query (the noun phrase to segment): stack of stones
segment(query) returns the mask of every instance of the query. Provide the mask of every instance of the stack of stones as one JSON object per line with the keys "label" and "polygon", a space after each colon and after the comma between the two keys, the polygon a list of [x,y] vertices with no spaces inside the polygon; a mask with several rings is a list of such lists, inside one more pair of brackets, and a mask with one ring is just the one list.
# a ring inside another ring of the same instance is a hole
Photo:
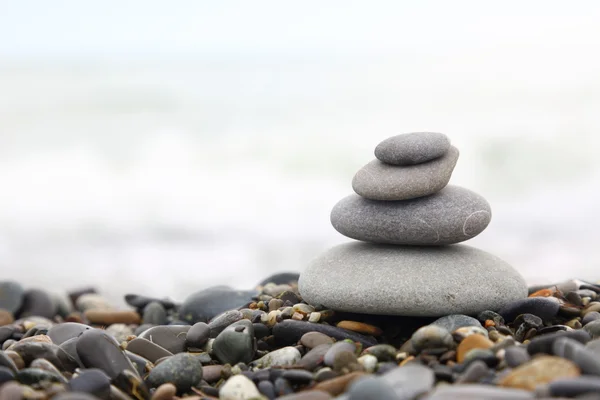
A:
{"label": "stack of stones", "polygon": [[311,304],[321,304],[335,310],[371,314],[414,316],[440,316],[457,313],[473,315],[485,310],[497,310],[507,304],[527,296],[527,285],[518,272],[498,257],[473,247],[455,244],[475,237],[487,227],[491,219],[491,210],[487,201],[481,196],[463,187],[447,186],[460,153],[442,133],[419,132],[399,135],[384,140],[375,149],[376,158],[357,172],[352,183],[355,193],[336,203],[331,214],[331,222],[334,228],[344,235],[358,241],[339,245],[327,251],[311,263],[300,276],[299,289],[304,299]]}

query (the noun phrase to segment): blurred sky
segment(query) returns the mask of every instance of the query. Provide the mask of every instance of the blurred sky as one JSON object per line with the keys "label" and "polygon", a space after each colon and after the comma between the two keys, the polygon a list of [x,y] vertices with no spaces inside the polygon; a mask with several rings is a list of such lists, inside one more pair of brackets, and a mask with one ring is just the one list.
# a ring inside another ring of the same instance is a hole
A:
{"label": "blurred sky", "polygon": [[509,261],[533,283],[577,277],[597,280],[600,260],[596,252],[600,169],[597,155],[600,147],[600,2],[596,1],[319,1],[286,2],[280,1],[106,1],[99,3],[76,1],[0,1],[0,270],[4,276],[37,285],[51,283],[62,289],[93,282],[114,296],[128,290],[127,282],[135,281],[139,291],[180,298],[195,289],[225,282],[242,288],[277,270],[299,270],[328,246],[347,240],[329,225],[329,212],[337,200],[350,193],[353,173],[373,158],[373,148],[382,139],[403,132],[430,130],[446,132],[462,153],[450,183],[465,186],[485,196],[491,204],[494,217],[486,232],[469,242]]}
{"label": "blurred sky", "polygon": [[[600,4],[594,0],[569,2],[555,0],[486,2],[478,1],[313,1],[293,2],[271,1],[252,2],[242,1],[106,1],[99,3],[75,1],[3,1],[0,7],[0,55],[50,59],[89,57],[95,59],[101,58],[161,56],[194,57],[216,54],[255,55],[263,53],[290,54],[346,54],[366,56],[374,53],[385,54],[407,52],[419,53],[487,50],[501,48],[527,49],[542,53],[558,48],[568,51],[588,50],[592,59],[598,61],[598,22],[600,15]],[[568,53],[561,60],[568,63]]]}

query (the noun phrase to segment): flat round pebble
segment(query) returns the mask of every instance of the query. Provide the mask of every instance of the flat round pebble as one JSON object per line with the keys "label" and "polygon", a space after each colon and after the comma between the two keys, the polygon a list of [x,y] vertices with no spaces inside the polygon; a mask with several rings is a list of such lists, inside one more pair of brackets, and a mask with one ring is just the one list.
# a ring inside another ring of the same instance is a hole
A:
{"label": "flat round pebble", "polygon": [[78,392],[83,392],[91,394],[101,399],[106,399],[110,397],[110,389],[111,381],[108,375],[102,370],[94,368],[90,368],[82,371],[77,376],[70,380],[68,385],[71,391]]}
{"label": "flat round pebble", "polygon": [[199,291],[187,297],[182,304],[179,312],[182,319],[192,324],[198,322],[206,322],[222,312],[243,306],[252,301],[252,297],[256,295],[258,291],[250,290],[249,291],[237,290],[223,286],[218,286]]}
{"label": "flat round pebble", "polygon": [[482,327],[481,323],[475,318],[466,315],[460,314],[451,314],[439,318],[430,324],[433,325],[439,326],[445,329],[451,333],[460,328],[465,327]]}
{"label": "flat round pebble", "polygon": [[310,349],[322,344],[331,344],[335,343],[331,337],[319,332],[308,332],[303,335],[300,339],[300,343],[307,348]]}
{"label": "flat round pebble", "polygon": [[437,159],[421,164],[403,167],[388,164],[376,159],[362,167],[355,175],[352,181],[352,186],[355,192],[360,196],[370,200],[393,201],[406,200],[418,198],[436,193],[443,189],[448,183],[459,157],[459,150],[452,146],[447,153]]}
{"label": "flat round pebble", "polygon": [[411,345],[417,350],[437,348],[450,348],[454,347],[454,341],[451,334],[445,328],[435,325],[428,325],[418,329],[411,337]]}
{"label": "flat round pebble", "polygon": [[386,139],[379,143],[376,147],[374,153],[377,158],[383,162],[396,165],[411,165],[423,163],[434,159],[440,157],[447,152],[450,147],[450,140],[446,135],[436,132],[412,132],[397,135]]}
{"label": "flat round pebble", "polygon": [[127,343],[127,350],[136,354],[154,363],[160,358],[172,356],[173,354],[159,345],[146,339],[138,337],[134,339]]}
{"label": "flat round pebble", "polygon": [[191,327],[188,325],[164,325],[162,326],[156,326],[149,329],[140,334],[139,337],[149,340],[174,354],[186,351],[186,335]]}
{"label": "flat round pebble", "polygon": [[457,243],[471,239],[483,231],[491,221],[491,207],[483,197],[465,188],[450,185],[430,196],[405,201],[379,201],[366,199],[356,194],[345,197],[333,207],[330,218],[333,227],[343,235],[356,240],[380,243],[410,245],[440,245]]}
{"label": "flat round pebble", "polygon": [[[432,247],[424,251],[421,247],[381,245],[367,243],[351,242],[334,247],[324,253],[312,262],[300,277],[299,290],[305,300],[314,304],[322,304],[334,310],[371,314],[383,314],[413,316],[441,316],[451,314],[475,314],[491,308],[500,308],[526,296],[528,287],[522,277],[510,266],[495,256],[478,249],[463,245]],[[372,272],[376,265],[377,273]],[[470,277],[467,284],[465,276]],[[440,265],[444,266],[441,274]]]}
{"label": "flat round pebble", "polygon": [[76,347],[78,357],[86,368],[98,368],[105,372],[111,379],[115,379],[123,370],[128,370],[137,374],[137,372],[135,368],[119,346],[118,342],[104,331],[96,329],[84,331],[77,339]]}

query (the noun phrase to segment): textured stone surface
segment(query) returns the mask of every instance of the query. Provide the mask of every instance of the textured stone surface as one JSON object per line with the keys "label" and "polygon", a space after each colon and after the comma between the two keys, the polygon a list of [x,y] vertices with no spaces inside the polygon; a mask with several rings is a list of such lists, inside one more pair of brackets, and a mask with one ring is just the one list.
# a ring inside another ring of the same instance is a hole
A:
{"label": "textured stone surface", "polygon": [[387,138],[376,146],[374,153],[377,158],[382,161],[390,164],[403,165],[411,165],[425,162],[439,157],[446,153],[450,147],[450,141],[448,137],[442,133],[432,132],[414,132],[410,133],[406,133]]}
{"label": "textured stone surface", "polygon": [[336,230],[347,237],[367,242],[413,245],[440,245],[458,243],[473,238],[484,230],[491,220],[491,209],[487,201],[479,195],[467,189],[456,186],[448,186],[438,193],[418,199],[399,201],[381,201],[369,200],[355,194],[345,197],[335,205],[331,213],[331,223]]}
{"label": "textured stone surface", "polygon": [[447,185],[457,162],[460,153],[455,147],[451,147],[449,151],[441,157],[425,163],[408,166],[397,166],[384,163],[376,159],[367,164],[356,173],[352,182],[352,187],[356,193],[366,198],[374,200],[406,200],[426,196],[437,192]]}
{"label": "textured stone surface", "polygon": [[299,289],[304,299],[313,304],[322,304],[335,310],[372,314],[404,315],[409,316],[442,316],[450,314],[475,314],[484,310],[496,310],[513,301],[527,296],[527,286],[522,277],[509,265],[497,257],[478,249],[464,245],[433,247],[426,250],[418,247],[381,245],[366,243],[352,242],[333,247],[311,263],[301,275],[299,282]]}
{"label": "textured stone surface", "polygon": [[529,390],[534,390],[536,386],[554,381],[558,379],[576,377],[580,375],[580,370],[573,362],[559,357],[549,356],[540,356],[514,369],[499,381],[500,386],[524,389]]}

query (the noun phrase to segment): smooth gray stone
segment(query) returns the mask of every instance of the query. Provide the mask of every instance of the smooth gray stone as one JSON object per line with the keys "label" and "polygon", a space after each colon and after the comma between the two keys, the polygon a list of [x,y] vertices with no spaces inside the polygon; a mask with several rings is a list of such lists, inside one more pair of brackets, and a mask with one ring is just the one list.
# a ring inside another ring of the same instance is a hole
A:
{"label": "smooth gray stone", "polygon": [[505,356],[504,356],[507,366],[511,368],[515,368],[529,361],[531,358],[525,346],[511,346],[505,349]]}
{"label": "smooth gray stone", "polygon": [[179,316],[182,320],[192,324],[199,322],[206,322],[222,312],[241,307],[251,302],[253,296],[257,295],[259,291],[253,290],[236,290],[232,288],[224,286],[215,286],[194,293],[187,297],[179,310]]}
{"label": "smooth gray stone", "polygon": [[164,307],[161,303],[156,301],[152,301],[144,307],[142,321],[146,324],[161,325],[166,324],[167,320],[167,313]]}
{"label": "smooth gray stone", "polygon": [[139,337],[134,339],[127,343],[126,349],[129,351],[147,359],[148,360],[153,363],[162,358],[172,356],[173,354],[159,345],[144,338]]}
{"label": "smooth gray stone", "polygon": [[347,394],[349,400],[397,400],[398,398],[393,388],[379,377],[369,376],[358,379],[350,385]]}
{"label": "smooth gray stone", "polygon": [[201,322],[197,322],[188,330],[186,340],[186,344],[188,348],[201,348],[207,342],[210,337],[211,329],[207,323]]}
{"label": "smooth gray stone", "polygon": [[203,373],[202,365],[199,358],[189,353],[181,353],[172,356],[160,363],[151,370],[146,380],[150,387],[157,387],[165,383],[172,383],[177,387],[177,391],[180,395],[190,391],[191,388],[197,386],[201,381]]}
{"label": "smooth gray stone", "polygon": [[450,332],[441,326],[431,324],[422,327],[415,331],[411,337],[411,343],[415,350],[420,351],[425,349],[442,348],[453,348],[455,344],[452,336]]}
{"label": "smooth gray stone", "polygon": [[433,370],[425,366],[417,364],[408,364],[401,367],[395,368],[385,373],[380,378],[393,388],[399,400],[409,399],[413,399],[422,394],[431,390],[435,382],[435,376]]}
{"label": "smooth gray stone", "polygon": [[439,386],[428,395],[421,400],[454,400],[458,399],[465,400],[518,400],[531,399],[535,398],[534,393],[526,390],[507,388],[503,388],[481,384],[463,384],[459,385],[449,385]]}
{"label": "smooth gray stone", "polygon": [[21,307],[23,301],[23,297],[25,292],[23,288],[19,283],[11,281],[2,281],[0,284],[0,308],[8,311],[14,315]]}
{"label": "smooth gray stone", "polygon": [[529,313],[537,316],[546,321],[550,320],[557,315],[560,308],[560,305],[556,298],[550,297],[549,298],[543,297],[532,297],[530,298],[522,299],[512,302],[501,308],[498,312],[506,321],[511,322],[519,315]]}
{"label": "smooth gray stone", "polygon": [[19,311],[19,317],[22,318],[36,316],[52,319],[56,312],[56,308],[49,294],[43,290],[31,289],[24,292],[23,302]]}
{"label": "smooth gray stone", "polygon": [[84,331],[77,339],[76,348],[79,358],[86,368],[98,368],[102,370],[112,379],[117,378],[124,370],[128,370],[132,372],[137,376],[137,371],[129,359],[124,353],[115,339],[104,331],[97,329]]}
{"label": "smooth gray stone", "polygon": [[347,341],[341,341],[335,343],[330,347],[325,355],[323,360],[325,365],[331,367],[334,365],[335,357],[341,352],[349,352],[355,355],[356,351],[356,345]]}
{"label": "smooth gray stone", "polygon": [[477,327],[482,327],[481,323],[475,318],[466,315],[460,314],[452,314],[440,318],[431,323],[430,325],[435,325],[444,328],[451,333],[458,329],[462,327],[468,327],[472,326]]}
{"label": "smooth gray stone", "polygon": [[401,165],[412,165],[426,162],[439,157],[446,153],[450,147],[450,140],[445,134],[434,132],[414,132],[397,135],[384,140],[376,146],[374,153],[377,158],[382,161],[390,164]]}
{"label": "smooth gray stone", "polygon": [[593,339],[600,338],[600,320],[593,320],[595,321],[588,322],[583,328],[585,331],[589,333],[592,338]]}
{"label": "smooth gray stone", "polygon": [[439,192],[423,198],[400,201],[381,201],[369,200],[355,194],[348,196],[341,200],[333,207],[330,218],[334,228],[343,235],[358,240],[379,243],[414,245],[441,245],[458,243],[475,237],[487,227],[491,219],[491,209],[487,201],[479,195],[467,189],[457,186],[448,186]]}
{"label": "smooth gray stone", "polygon": [[450,314],[465,314],[474,315],[485,310],[496,310],[511,302],[527,296],[527,286],[523,278],[509,265],[494,255],[466,245],[434,247],[424,249],[419,247],[383,245],[357,242],[350,242],[332,248],[313,261],[300,276],[299,290],[304,300],[311,304],[321,304],[334,310],[371,314],[414,316],[442,316]]}
{"label": "smooth gray stone", "polygon": [[574,362],[581,370],[583,374],[600,376],[600,359],[584,345],[573,339],[562,337],[555,340],[552,346],[552,348],[554,355],[565,358]]}
{"label": "smooth gray stone", "polygon": [[150,328],[138,336],[140,338],[146,339],[158,345],[168,351],[174,354],[180,353],[186,351],[186,335],[191,327],[188,325],[163,325]]}
{"label": "smooth gray stone", "polygon": [[589,376],[581,376],[567,379],[559,379],[549,383],[547,386],[547,390],[552,397],[566,397],[570,398],[590,393],[600,393],[600,378]]}
{"label": "smooth gray stone", "polygon": [[223,364],[228,363],[233,366],[239,362],[249,363],[253,358],[255,352],[254,341],[254,329],[252,323],[247,320],[241,320],[232,324],[223,330],[215,339],[213,343],[212,350],[216,358]]}
{"label": "smooth gray stone", "polygon": [[48,331],[47,334],[52,340],[54,344],[60,345],[68,340],[69,340],[78,336],[83,332],[87,330],[94,329],[87,325],[79,323],[73,322],[67,322],[52,326]]}
{"label": "smooth gray stone", "polygon": [[357,194],[367,199],[391,201],[413,199],[430,195],[439,191],[448,184],[459,157],[459,152],[455,147],[451,147],[449,151],[441,157],[425,163],[408,166],[399,166],[387,164],[376,159],[367,164],[356,173],[352,182],[352,187]]}
{"label": "smooth gray stone", "polygon": [[233,323],[243,319],[243,315],[240,311],[236,310],[230,310],[225,312],[218,315],[209,321],[208,326],[210,329],[210,337],[214,338],[225,329],[225,328]]}

